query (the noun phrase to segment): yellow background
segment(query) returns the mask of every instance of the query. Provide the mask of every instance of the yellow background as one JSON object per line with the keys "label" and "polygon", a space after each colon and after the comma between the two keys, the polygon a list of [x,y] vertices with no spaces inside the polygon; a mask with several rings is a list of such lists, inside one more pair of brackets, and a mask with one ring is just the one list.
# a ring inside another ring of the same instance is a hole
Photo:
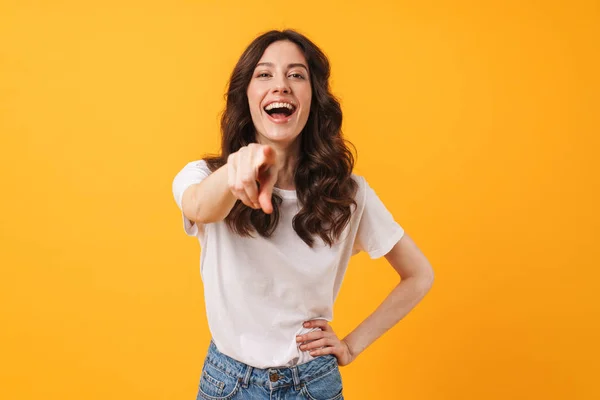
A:
{"label": "yellow background", "polygon": [[[344,134],[358,147],[357,173],[365,176],[388,207],[430,260],[437,274],[433,289],[409,315],[342,370],[346,399],[600,399],[599,373],[599,180],[600,4],[594,1],[532,2],[427,1],[422,2],[228,2],[216,1],[86,1],[3,1],[0,6],[0,267],[0,399],[193,399],[209,338],[199,268],[199,245],[185,235],[171,191],[172,178],[187,162],[219,149],[218,118],[229,73],[246,45],[259,33],[272,28],[296,28],[314,40],[331,59],[333,92],[340,98],[344,113]],[[341,337],[359,324],[397,284],[396,274],[383,258],[373,262],[363,253],[353,258],[335,308],[334,328]]]}

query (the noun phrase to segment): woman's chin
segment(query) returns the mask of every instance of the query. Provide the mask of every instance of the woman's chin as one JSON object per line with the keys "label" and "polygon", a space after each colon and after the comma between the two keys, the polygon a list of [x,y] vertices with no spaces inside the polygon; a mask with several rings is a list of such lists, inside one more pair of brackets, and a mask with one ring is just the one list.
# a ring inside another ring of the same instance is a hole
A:
{"label": "woman's chin", "polygon": [[293,129],[296,127],[284,126],[267,126],[263,135],[267,140],[274,142],[286,143],[294,141],[300,133],[301,129]]}

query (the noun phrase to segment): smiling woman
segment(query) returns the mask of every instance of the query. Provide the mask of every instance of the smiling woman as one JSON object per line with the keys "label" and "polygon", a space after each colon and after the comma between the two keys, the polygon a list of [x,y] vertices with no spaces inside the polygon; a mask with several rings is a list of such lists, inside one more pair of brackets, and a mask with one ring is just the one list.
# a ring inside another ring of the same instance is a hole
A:
{"label": "smiling woman", "polygon": [[[173,180],[173,195],[181,211],[185,233],[198,238],[203,250],[200,264],[208,319],[212,337],[203,367],[198,390],[198,399],[344,399],[339,367],[349,364],[371,343],[403,317],[429,289],[432,273],[429,264],[363,177],[353,173],[354,159],[341,134],[342,111],[338,102],[329,90],[329,62],[321,50],[306,37],[292,30],[268,32],[256,38],[242,54],[232,73],[227,94],[226,107],[221,120],[222,136],[221,154],[189,162]],[[329,324],[333,317],[333,304],[340,288],[350,257],[362,250],[374,258],[385,256],[404,279],[379,309],[354,331],[340,340]]]}
{"label": "smiling woman", "polygon": [[[272,44],[265,51],[255,69],[254,77],[250,82],[247,92],[252,117],[255,128],[263,127],[262,132],[258,129],[260,143],[269,143],[269,135],[283,135],[301,131],[297,126],[304,127],[307,121],[310,109],[312,93],[309,72],[304,55],[297,45],[289,41],[280,41]],[[266,129],[261,117],[265,115],[271,123],[276,124],[276,128]],[[277,87],[279,91],[270,91],[273,86]],[[293,61],[285,65],[285,60]]]}

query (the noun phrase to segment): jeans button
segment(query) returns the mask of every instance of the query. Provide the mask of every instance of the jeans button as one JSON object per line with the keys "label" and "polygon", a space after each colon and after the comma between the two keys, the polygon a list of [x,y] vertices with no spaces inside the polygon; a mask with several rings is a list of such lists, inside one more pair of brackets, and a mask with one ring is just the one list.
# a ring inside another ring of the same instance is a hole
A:
{"label": "jeans button", "polygon": [[278,374],[276,373],[271,373],[270,376],[270,380],[271,382],[275,382],[279,380],[280,378]]}

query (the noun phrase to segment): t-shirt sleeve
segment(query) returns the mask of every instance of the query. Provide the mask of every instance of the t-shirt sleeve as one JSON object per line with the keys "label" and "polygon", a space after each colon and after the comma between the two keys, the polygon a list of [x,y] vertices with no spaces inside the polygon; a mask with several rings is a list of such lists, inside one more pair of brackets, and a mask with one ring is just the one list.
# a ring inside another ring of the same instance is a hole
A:
{"label": "t-shirt sleeve", "polygon": [[191,161],[179,171],[172,182],[172,189],[174,198],[181,212],[183,223],[183,227],[186,234],[190,236],[197,236],[199,231],[203,230],[203,224],[192,221],[183,214],[182,204],[182,200],[184,192],[191,185],[199,183],[207,177],[211,172],[207,164],[204,160]]}
{"label": "t-shirt sleeve", "polygon": [[364,208],[363,213],[360,219],[356,237],[354,243],[353,255],[363,251],[367,252],[372,260],[386,255],[401,238],[404,234],[404,229],[399,225],[372,188],[369,185],[364,179]]}

